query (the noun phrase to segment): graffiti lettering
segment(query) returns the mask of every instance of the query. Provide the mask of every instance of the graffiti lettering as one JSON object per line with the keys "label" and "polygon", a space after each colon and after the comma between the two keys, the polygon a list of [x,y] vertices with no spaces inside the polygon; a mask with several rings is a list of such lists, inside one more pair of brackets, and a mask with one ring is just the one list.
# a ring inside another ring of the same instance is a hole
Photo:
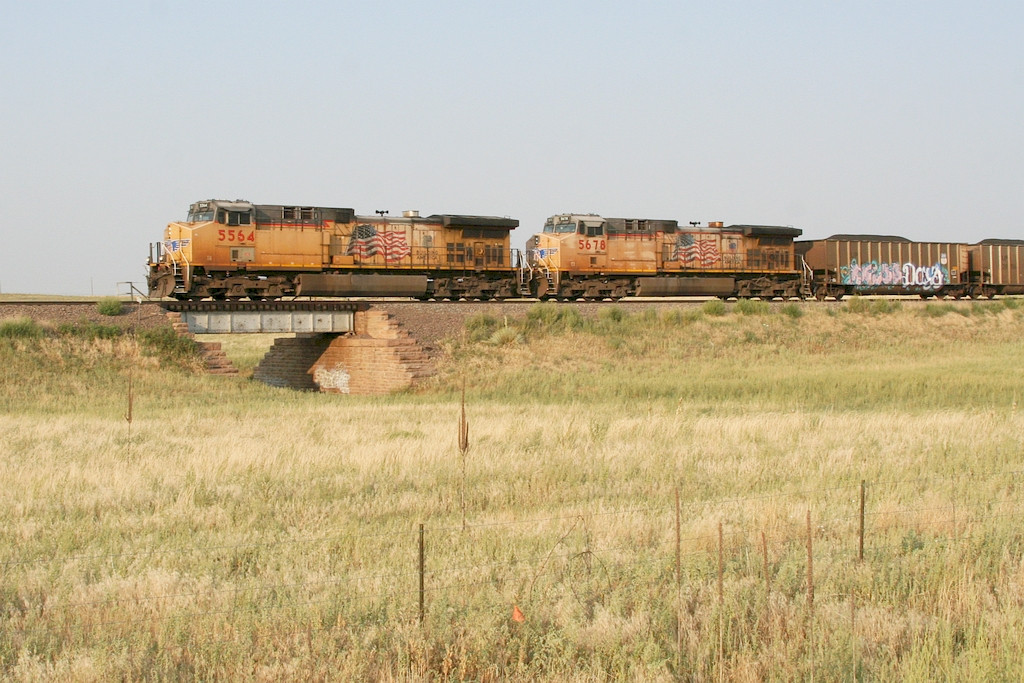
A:
{"label": "graffiti lettering", "polygon": [[904,286],[911,287],[921,287],[925,289],[937,289],[950,280],[944,272],[945,269],[939,264],[928,267],[916,267],[912,264],[905,264],[903,268],[903,274]]}
{"label": "graffiti lettering", "polygon": [[[840,271],[841,282],[862,289],[885,287],[898,287],[928,290],[936,290],[951,282],[948,270],[941,262],[930,266],[918,266],[913,263],[880,263],[873,261],[861,265],[856,259],[851,259],[849,266],[841,266]],[[941,261],[946,261],[944,255]]]}

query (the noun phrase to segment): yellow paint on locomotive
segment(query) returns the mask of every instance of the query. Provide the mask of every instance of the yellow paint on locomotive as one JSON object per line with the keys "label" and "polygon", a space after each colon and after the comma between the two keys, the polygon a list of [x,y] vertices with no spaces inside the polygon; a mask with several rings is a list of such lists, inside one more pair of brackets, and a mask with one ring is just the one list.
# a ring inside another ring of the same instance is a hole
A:
{"label": "yellow paint on locomotive", "polygon": [[533,264],[554,274],[583,275],[652,275],[656,274],[723,273],[789,274],[796,271],[792,235],[775,235],[779,229],[760,226],[725,226],[718,221],[705,226],[680,226],[674,221],[631,219],[607,219],[593,215],[565,214],[549,218],[543,232],[534,236]]}
{"label": "yellow paint on locomotive", "polygon": [[[356,216],[351,209],[253,204],[241,201],[209,200],[192,204],[187,220],[168,224],[162,245],[151,251],[149,284],[152,296],[242,296],[246,294],[279,296],[293,290],[290,278],[305,273],[339,273],[354,272],[388,274],[403,272],[439,274],[453,297],[466,290],[488,295],[488,283],[501,281],[492,291],[510,291],[516,264],[510,249],[510,232],[519,222],[510,218],[440,214],[421,218],[416,211],[399,216]],[[474,275],[472,288],[467,289],[465,276]]]}
{"label": "yellow paint on locomotive", "polygon": [[206,271],[319,270],[326,267],[335,270],[385,269],[390,270],[450,269],[457,270],[503,269],[511,271],[509,230],[497,230],[503,237],[483,236],[483,230],[446,226],[437,220],[416,217],[372,218],[356,216],[350,223],[325,220],[315,224],[252,223],[241,225],[211,221],[170,223],[165,230],[164,251],[168,260],[184,267],[203,267]]}

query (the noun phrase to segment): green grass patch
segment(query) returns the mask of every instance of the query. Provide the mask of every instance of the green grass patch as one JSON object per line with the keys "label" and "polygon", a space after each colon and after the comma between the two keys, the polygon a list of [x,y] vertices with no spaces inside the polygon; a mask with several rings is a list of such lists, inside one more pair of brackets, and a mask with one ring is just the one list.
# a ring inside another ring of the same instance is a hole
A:
{"label": "green grass patch", "polygon": [[141,330],[136,334],[145,353],[158,357],[166,362],[177,365],[187,364],[195,361],[197,357],[198,347],[193,339],[179,335],[171,328],[163,327],[149,330]]}
{"label": "green grass patch", "polygon": [[97,309],[100,314],[107,316],[118,316],[122,314],[124,310],[124,308],[122,300],[116,297],[104,297],[99,300],[97,304]]}
{"label": "green grass patch", "polygon": [[780,309],[781,314],[793,319],[800,319],[804,314],[804,309],[802,305],[792,302],[790,302],[783,305]]}
{"label": "green grass patch", "polygon": [[768,302],[759,300],[747,299],[741,299],[735,303],[734,308],[735,312],[742,315],[758,315],[756,316],[769,315],[771,312],[771,308]]}
{"label": "green grass patch", "polygon": [[83,320],[78,323],[64,323],[57,326],[56,331],[58,335],[78,338],[83,340],[106,339],[116,339],[126,334],[124,329],[115,325],[104,325],[87,320]]}
{"label": "green grass patch", "polygon": [[38,339],[42,337],[44,333],[43,328],[35,321],[29,318],[15,318],[0,321],[0,339]]}
{"label": "green grass patch", "polygon": [[702,313],[709,316],[718,317],[724,316],[729,311],[726,305],[723,301],[715,299],[717,300],[710,300],[701,305],[701,309]]}
{"label": "green grass patch", "polygon": [[[827,312],[835,307],[807,309],[797,304],[783,304],[776,312],[765,302],[736,302],[736,315],[707,315],[707,305],[657,316],[652,308],[633,316],[618,308],[603,309],[593,318],[541,305],[501,328],[520,348],[497,355],[488,339],[451,346],[455,362],[472,366],[470,385],[486,399],[514,396],[547,404],[619,400],[693,403],[720,409],[799,410],[930,410],[954,408],[979,399],[1009,406],[1018,387],[1004,367],[1024,363],[1024,351],[1013,332],[1022,322],[1007,323],[993,315],[971,317],[972,322],[951,326],[939,321],[924,323],[920,316],[895,301],[855,299],[845,304],[847,315],[835,316]],[[971,354],[949,352],[967,346]],[[873,322],[866,325],[856,321],[862,316]],[[434,382],[446,383],[443,375]]]}

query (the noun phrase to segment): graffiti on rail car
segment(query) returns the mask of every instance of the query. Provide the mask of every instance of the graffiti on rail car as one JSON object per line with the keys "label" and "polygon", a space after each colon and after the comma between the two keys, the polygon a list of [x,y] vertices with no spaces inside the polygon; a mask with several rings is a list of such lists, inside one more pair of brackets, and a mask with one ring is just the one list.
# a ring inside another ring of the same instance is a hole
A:
{"label": "graffiti on rail car", "polygon": [[862,264],[851,258],[850,265],[840,267],[841,284],[851,285],[855,287],[865,289],[881,287],[894,287],[913,288],[925,290],[936,290],[952,282],[946,264],[947,259],[944,253],[939,262],[929,266],[919,266],[911,262],[902,263],[896,262],[889,263],[874,261]]}

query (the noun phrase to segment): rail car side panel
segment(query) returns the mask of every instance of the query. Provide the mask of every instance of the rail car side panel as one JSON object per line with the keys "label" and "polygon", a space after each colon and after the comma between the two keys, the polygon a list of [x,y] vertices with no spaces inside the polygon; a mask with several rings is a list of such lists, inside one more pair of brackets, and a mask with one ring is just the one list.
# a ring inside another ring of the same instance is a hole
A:
{"label": "rail car side panel", "polygon": [[970,247],[971,263],[971,282],[995,287],[999,294],[1024,294],[1024,242],[1016,240],[986,240]]}
{"label": "rail car side panel", "polygon": [[917,242],[899,239],[857,240],[829,239],[798,243],[797,251],[813,271],[816,284],[839,285],[855,292],[870,294],[917,294],[940,293],[945,289],[965,285],[967,280],[969,254],[966,244]]}

